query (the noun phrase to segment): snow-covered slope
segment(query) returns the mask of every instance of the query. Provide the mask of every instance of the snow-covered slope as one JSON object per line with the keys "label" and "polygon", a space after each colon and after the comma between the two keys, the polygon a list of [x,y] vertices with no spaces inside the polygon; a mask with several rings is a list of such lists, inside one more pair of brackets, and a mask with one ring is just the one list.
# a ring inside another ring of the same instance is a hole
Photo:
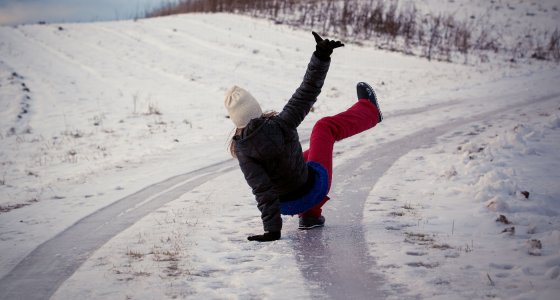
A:
{"label": "snow-covered slope", "polygon": [[[2,181],[0,188],[0,251],[0,276],[4,276],[24,257],[37,246],[91,213],[147,186],[173,176],[229,159],[224,146],[233,127],[222,104],[224,92],[233,84],[246,88],[268,109],[280,110],[298,86],[315,45],[311,34],[261,20],[224,14],[208,15],[200,14],[121,22],[36,25],[0,28],[0,174]],[[314,108],[300,128],[301,137],[306,137],[317,119],[344,110],[355,101],[355,83],[366,80],[376,88],[386,120],[360,138],[361,143],[380,143],[397,139],[423,128],[531,99],[560,92],[558,65],[546,62],[527,64],[486,64],[471,66],[435,62],[353,45],[335,51],[323,92]],[[251,207],[250,194],[238,171],[214,180],[202,188],[212,204],[221,208],[210,214],[196,207],[183,217],[185,222],[206,218],[204,230],[195,231],[188,250],[199,260],[185,258],[183,262],[192,264],[192,273],[208,271],[219,278],[205,286],[204,280],[182,273],[185,289],[174,290],[168,296],[195,291],[206,293],[221,282],[229,282],[231,296],[263,283],[306,293],[295,269],[297,260],[289,248],[289,240],[281,240],[269,248],[245,242],[243,236],[261,231],[257,207]],[[157,232],[151,230],[162,218],[151,215],[100,249],[84,267],[88,276],[76,272],[74,283],[83,284],[83,288],[58,291],[67,298],[110,283],[114,285],[112,293],[97,296],[101,298],[122,298],[130,292],[127,280],[117,276],[125,265],[135,266],[129,250],[140,239],[139,231],[158,238],[173,237],[174,225]],[[277,280],[273,282],[244,279],[239,283],[235,279],[270,261],[286,266],[272,271]],[[217,262],[207,251],[217,242],[226,245],[222,252],[231,252],[232,259],[245,264],[243,269],[213,269],[212,265],[228,258],[216,255]],[[335,165],[359,152],[354,139],[338,143]],[[390,119],[403,109],[418,108],[442,103],[449,105],[427,113]],[[238,219],[225,220],[233,198],[249,196]],[[170,278],[163,276],[162,282],[152,281],[147,286],[163,287],[150,295],[156,298],[164,297]],[[201,198],[185,194],[186,207],[178,200],[173,208],[185,208]],[[256,296],[281,297],[267,286]],[[225,222],[233,230],[210,230],[218,222]],[[258,251],[249,260],[243,261],[245,251]],[[295,221],[288,217],[286,230],[294,230]],[[143,284],[144,274],[130,279]],[[223,235],[234,235],[233,239],[225,239]],[[268,250],[277,254],[263,255]],[[101,256],[102,263],[94,263]]]}
{"label": "snow-covered slope", "polygon": [[560,151],[560,98],[553,101],[539,103],[498,114],[492,118],[457,128],[439,138],[436,144],[426,149],[415,150],[400,158],[376,185],[370,194],[364,210],[364,219],[368,241],[373,245],[371,254],[378,258],[379,265],[373,272],[383,274],[390,278],[385,288],[390,291],[396,286],[405,286],[406,296],[400,294],[395,298],[412,297],[435,299],[480,299],[485,297],[505,299],[557,299],[560,292],[558,273],[560,266]]}

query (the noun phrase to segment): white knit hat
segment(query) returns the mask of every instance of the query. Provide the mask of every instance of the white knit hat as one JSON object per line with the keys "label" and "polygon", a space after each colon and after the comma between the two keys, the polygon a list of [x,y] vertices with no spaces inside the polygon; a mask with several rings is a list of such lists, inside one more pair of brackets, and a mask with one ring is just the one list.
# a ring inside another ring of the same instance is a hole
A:
{"label": "white knit hat", "polygon": [[238,128],[242,128],[246,127],[250,120],[256,118],[261,117],[262,113],[262,109],[256,99],[248,92],[242,88],[236,86],[232,86],[226,93],[225,101],[224,103],[230,117],[233,122]]}

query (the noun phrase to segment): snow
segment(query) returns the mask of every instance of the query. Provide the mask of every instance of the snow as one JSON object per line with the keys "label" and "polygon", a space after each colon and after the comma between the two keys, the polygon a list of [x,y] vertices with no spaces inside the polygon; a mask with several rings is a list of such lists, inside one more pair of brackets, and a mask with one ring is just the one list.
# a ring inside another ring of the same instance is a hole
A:
{"label": "snow", "polygon": [[[265,109],[280,110],[298,86],[315,45],[311,34],[263,20],[224,14],[193,14],[143,20],[99,23],[30,25],[0,28],[0,192],[0,206],[7,209],[26,205],[0,214],[0,277],[5,275],[32,250],[86,216],[126,196],[165,179],[230,159],[224,147],[233,127],[222,104],[224,93],[233,83],[250,91]],[[378,260],[379,272],[391,279],[387,290],[404,286],[406,295],[428,298],[479,298],[488,296],[506,299],[552,299],[558,292],[560,257],[559,187],[560,99],[558,64],[529,60],[515,64],[496,59],[487,64],[469,65],[441,63],[349,44],[335,52],[322,95],[298,131],[306,139],[317,119],[342,111],[355,102],[355,83],[365,80],[376,89],[385,121],[364,134],[336,144],[334,167],[366,151],[355,144],[380,146],[422,129],[540,98],[547,98],[456,129],[438,139],[437,144],[413,151],[400,159],[376,185],[367,202],[363,222],[372,243],[371,254]],[[52,299],[142,299],[183,297],[190,298],[304,298],[320,292],[311,283],[305,282],[298,268],[299,260],[287,236],[297,228],[297,218],[285,218],[284,239],[268,244],[248,243],[245,236],[263,231],[253,196],[238,169],[209,181],[145,217],[100,248],[60,288]],[[557,21],[557,11],[549,9],[543,23]],[[533,16],[511,16],[525,24],[535,22]],[[503,214],[512,224],[494,222]],[[427,110],[414,114],[404,114],[411,109]],[[514,226],[515,232],[500,232]],[[404,216],[387,215],[391,210]]]}
{"label": "snow", "polygon": [[[297,266],[289,240],[281,240],[271,243],[249,243],[246,239],[247,235],[261,233],[263,224],[254,213],[254,199],[240,171],[235,171],[211,180],[194,190],[167,204],[114,238],[83,265],[80,271],[70,278],[51,299],[85,298],[90,299],[114,298],[153,299],[164,297],[181,297],[191,295],[195,297],[232,299],[239,298],[279,298],[278,291],[282,291],[282,297],[309,298],[309,292],[303,284],[303,278]],[[224,190],[227,190],[227,198],[220,201]],[[83,282],[89,282],[85,289]],[[281,276],[270,276],[277,273]]]}
{"label": "snow", "polygon": [[[369,233],[366,238],[374,245],[371,250],[381,268],[373,270],[389,277],[387,291],[399,283],[407,287],[406,295],[434,299],[468,299],[490,297],[505,299],[553,299],[546,295],[557,295],[560,286],[557,281],[560,252],[559,198],[560,154],[557,150],[560,139],[560,130],[548,125],[560,116],[557,102],[549,102],[506,112],[494,118],[457,128],[438,139],[438,143],[429,148],[415,150],[400,158],[371,191],[364,213],[364,223]],[[394,199],[388,202],[382,199]]]}

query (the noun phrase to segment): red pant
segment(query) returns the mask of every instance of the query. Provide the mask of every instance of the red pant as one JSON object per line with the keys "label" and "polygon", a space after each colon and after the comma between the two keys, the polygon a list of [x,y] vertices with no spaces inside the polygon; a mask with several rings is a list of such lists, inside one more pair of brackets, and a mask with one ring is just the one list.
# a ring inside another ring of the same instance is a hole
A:
{"label": "red pant", "polygon": [[[330,117],[325,117],[319,120],[313,128],[310,140],[310,148],[302,154],[306,161],[313,161],[319,163],[327,170],[329,178],[329,191],[332,181],[332,161],[333,147],[335,142],[352,136],[374,127],[378,123],[379,111],[368,99],[361,99],[346,111]],[[309,210],[299,216],[320,217],[322,211],[321,207],[330,199],[327,195],[324,200]]]}

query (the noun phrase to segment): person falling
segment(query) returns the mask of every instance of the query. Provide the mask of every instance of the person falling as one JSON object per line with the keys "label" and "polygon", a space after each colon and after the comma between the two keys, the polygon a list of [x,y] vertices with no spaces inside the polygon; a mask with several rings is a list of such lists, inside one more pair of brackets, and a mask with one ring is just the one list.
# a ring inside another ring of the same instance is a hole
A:
{"label": "person falling", "polygon": [[345,46],[339,41],[323,39],[316,33],[312,32],[316,42],[316,48],[307,69],[302,83],[280,113],[272,112],[263,112],[257,100],[247,91],[237,86],[233,86],[226,92],[225,105],[229,116],[237,128],[230,142],[230,153],[237,160],[247,182],[256,198],[257,206],[260,211],[265,233],[261,235],[249,236],[247,240],[263,242],[273,241],[281,238],[282,221],[281,215],[299,215],[299,229],[309,229],[324,226],[326,220],[322,214],[322,207],[329,199],[328,194],[332,180],[332,159],[334,142],[347,138],[371,128],[383,120],[375,93],[369,84],[362,82],[357,84],[358,101],[347,110],[336,115],[322,118],[314,126],[311,134],[309,150],[303,152],[299,139],[297,128],[311,109],[321,91],[331,60],[330,56],[334,49]]}

